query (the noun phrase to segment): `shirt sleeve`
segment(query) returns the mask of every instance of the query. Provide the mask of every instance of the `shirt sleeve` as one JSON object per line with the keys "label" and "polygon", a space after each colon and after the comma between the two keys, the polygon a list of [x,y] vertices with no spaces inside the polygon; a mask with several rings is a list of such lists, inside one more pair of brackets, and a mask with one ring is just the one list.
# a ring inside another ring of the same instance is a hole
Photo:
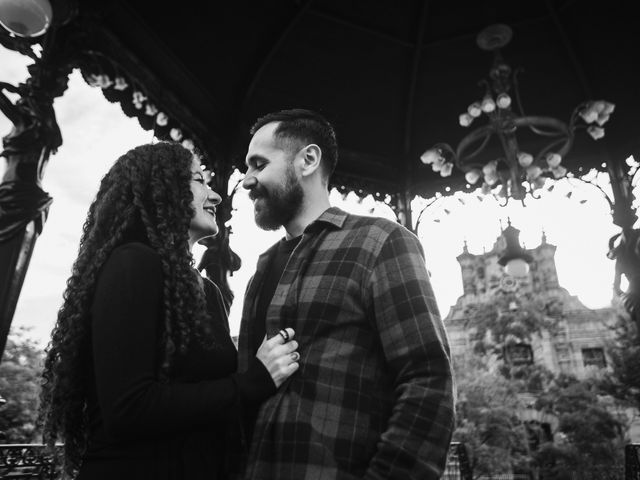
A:
{"label": "shirt sleeve", "polygon": [[448,342],[427,272],[423,250],[417,238],[409,230],[397,228],[389,235],[382,247],[371,276],[370,290],[375,314],[375,320],[384,354],[395,379],[395,401],[387,429],[380,438],[377,451],[371,461],[365,479],[419,479],[424,480],[439,479],[444,469],[454,424],[453,397],[453,383]]}
{"label": "shirt sleeve", "polygon": [[97,283],[92,308],[92,340],[94,372],[98,401],[106,431],[115,438],[132,439],[182,431],[203,430],[225,420],[242,397],[264,399],[275,391],[275,386],[266,370],[257,359],[247,372],[218,379],[191,383],[167,382],[158,380],[157,367],[159,361],[158,342],[163,313],[162,304],[163,276],[160,259],[154,251],[144,246],[127,246],[117,248],[104,265]]}

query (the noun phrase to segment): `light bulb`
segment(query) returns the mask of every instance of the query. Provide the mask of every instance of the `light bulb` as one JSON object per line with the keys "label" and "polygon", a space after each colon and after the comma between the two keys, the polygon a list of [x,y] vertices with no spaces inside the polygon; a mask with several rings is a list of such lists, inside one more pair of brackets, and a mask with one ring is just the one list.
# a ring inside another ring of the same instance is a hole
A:
{"label": "light bulb", "polygon": [[485,113],[489,113],[494,111],[496,107],[495,101],[492,99],[490,95],[488,95],[484,97],[484,98],[481,105],[481,108]]}
{"label": "light bulb", "polygon": [[499,108],[504,109],[508,108],[511,104],[511,99],[509,95],[505,93],[500,93],[497,98],[496,102]]}
{"label": "light bulb", "polygon": [[39,36],[45,33],[48,29],[51,23],[53,15],[51,4],[48,0],[0,0],[0,25],[14,35],[26,38],[31,38]]}

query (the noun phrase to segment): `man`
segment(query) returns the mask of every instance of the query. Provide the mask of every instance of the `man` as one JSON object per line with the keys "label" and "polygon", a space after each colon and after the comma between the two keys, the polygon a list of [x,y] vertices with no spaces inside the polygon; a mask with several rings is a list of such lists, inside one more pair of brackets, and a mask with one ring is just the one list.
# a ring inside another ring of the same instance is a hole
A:
{"label": "man", "polygon": [[247,172],[243,184],[254,203],[256,224],[265,229],[285,228],[286,236],[259,258],[256,273],[247,287],[239,339],[239,368],[245,368],[266,334],[270,337],[286,326],[295,330],[301,356],[299,371],[287,380],[274,396],[261,405],[250,419],[246,439],[252,438],[245,475],[245,479],[438,479],[443,471],[453,426],[453,392],[448,343],[429,280],[422,248],[417,238],[403,226],[385,219],[356,216],[330,206],[328,184],[337,160],[337,145],[333,128],[323,117],[311,111],[295,109],[273,113],[260,118],[251,130],[252,137],[246,158]]}

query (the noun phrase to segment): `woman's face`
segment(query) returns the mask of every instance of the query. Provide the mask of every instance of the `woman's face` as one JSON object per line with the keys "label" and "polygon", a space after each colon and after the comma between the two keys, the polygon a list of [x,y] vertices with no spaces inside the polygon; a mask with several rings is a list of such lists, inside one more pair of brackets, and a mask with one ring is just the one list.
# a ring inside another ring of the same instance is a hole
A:
{"label": "woman's face", "polygon": [[207,180],[198,160],[194,157],[191,167],[191,191],[193,195],[193,200],[191,205],[194,211],[189,228],[189,241],[191,246],[201,239],[207,237],[216,235],[218,231],[215,214],[217,205],[221,202],[221,197],[207,186]]}

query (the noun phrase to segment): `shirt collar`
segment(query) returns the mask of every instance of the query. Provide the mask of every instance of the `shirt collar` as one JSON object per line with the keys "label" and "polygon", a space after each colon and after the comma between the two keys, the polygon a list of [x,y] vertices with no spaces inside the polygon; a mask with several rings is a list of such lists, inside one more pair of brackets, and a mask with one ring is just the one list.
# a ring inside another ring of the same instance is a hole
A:
{"label": "shirt collar", "polygon": [[347,219],[348,214],[344,211],[337,207],[330,207],[322,213],[317,219],[308,226],[305,230],[306,231],[311,227],[318,224],[323,223],[332,225],[338,229],[342,229]]}
{"label": "shirt collar", "polygon": [[[348,213],[337,207],[330,207],[323,212],[320,216],[305,228],[304,232],[308,232],[321,227],[321,225],[331,225],[338,229],[342,229],[348,217]],[[278,241],[267,250],[260,255],[259,259],[265,259],[277,250],[280,241]]]}

